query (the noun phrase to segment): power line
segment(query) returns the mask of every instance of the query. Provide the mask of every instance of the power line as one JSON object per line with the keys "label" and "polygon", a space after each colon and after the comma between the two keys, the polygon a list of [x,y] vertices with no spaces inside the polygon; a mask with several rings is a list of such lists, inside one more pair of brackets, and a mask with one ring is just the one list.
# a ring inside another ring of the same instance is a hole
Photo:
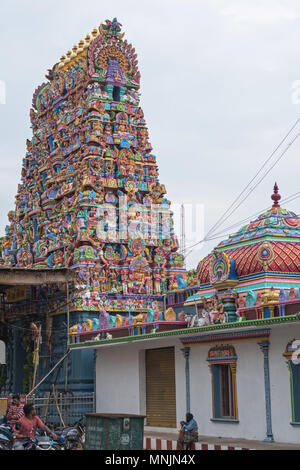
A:
{"label": "power line", "polygon": [[[279,161],[293,144],[297,139],[300,135],[300,132],[295,136],[285,149],[279,156],[273,164],[262,177],[255,185],[254,187],[250,189],[248,193],[238,205],[232,210],[228,216],[224,219],[225,216],[239,199],[244,192],[248,189],[251,184],[271,159],[283,143],[295,128],[298,124],[300,122],[300,118],[298,118],[292,127],[279,144],[276,148],[264,163],[256,174],[244,189],[230,206],[225,212],[222,217],[218,219],[218,220],[213,226],[207,233],[203,239],[191,246],[185,249],[190,249],[206,241],[211,240],[208,237],[210,233],[213,233],[214,229],[219,226],[233,214],[237,209],[249,196],[263,180],[270,172]],[[192,250],[187,253],[185,258],[191,254]]]}
{"label": "power line", "polygon": [[277,159],[269,169],[261,178],[255,185],[254,187],[250,189],[248,193],[240,202],[230,213],[223,221],[222,223],[228,219],[241,205],[249,196],[263,180],[280,160],[285,154],[287,151],[300,135],[300,131],[295,137],[289,144],[285,150],[281,153]]}
{"label": "power line", "polygon": [[[215,233],[215,236],[222,234],[233,228],[237,226],[241,226],[243,223],[251,221],[251,219],[257,216],[261,215],[271,207],[268,207],[246,218],[241,221],[237,222],[230,226],[226,228],[221,232],[219,232]],[[281,204],[284,203],[288,203],[293,201],[299,198],[300,196],[300,192],[298,192],[284,199],[282,199]],[[211,238],[207,239],[209,240],[213,239]]]}
{"label": "power line", "polygon": [[233,202],[225,212],[218,220],[208,232],[207,236],[212,232],[213,232],[216,227],[221,225],[244,201],[262,181],[283,156],[299,136],[300,134],[299,132],[294,139],[289,143],[287,147],[267,172],[261,179],[254,187],[255,188],[250,188],[249,192],[245,198],[241,201],[239,205],[235,208],[233,210],[225,220],[224,218],[235,204],[237,203],[240,198],[246,191],[272,158],[277,151],[285,141],[298,124],[300,121],[299,117],[294,124],[276,148],[267,159],[244,189]]}
{"label": "power line", "polygon": [[[264,209],[232,225],[224,229],[224,231],[218,232],[216,233],[214,237],[207,237],[207,236],[198,242],[186,248],[191,250],[187,253],[186,258],[195,250],[193,248],[200,244],[201,243],[228,236],[231,234],[226,232],[237,226],[241,226],[242,224],[246,222],[250,222],[252,218],[253,218],[260,215],[269,209],[271,208],[269,207],[268,207]],[[281,204],[284,203],[288,203],[293,201],[299,198],[300,196],[300,191],[299,191],[281,200]],[[296,217],[300,216],[300,214],[296,214]]]}

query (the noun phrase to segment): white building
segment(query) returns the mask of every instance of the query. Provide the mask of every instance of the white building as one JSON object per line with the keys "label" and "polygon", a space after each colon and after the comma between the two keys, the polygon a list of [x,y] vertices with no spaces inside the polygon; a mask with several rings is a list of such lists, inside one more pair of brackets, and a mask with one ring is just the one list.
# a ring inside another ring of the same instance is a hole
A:
{"label": "white building", "polygon": [[[96,337],[98,332],[83,335],[71,348],[96,348],[96,404],[98,413],[128,413],[146,415],[146,428],[152,431],[175,432],[187,411],[192,412],[198,423],[200,435],[298,444],[300,440],[300,302],[300,216],[281,208],[278,202],[281,197],[276,183],[272,197],[273,205],[269,210],[219,244],[216,250],[199,262],[196,274],[195,285],[187,288],[184,294],[191,292],[181,308],[203,318],[204,311],[217,318],[219,306],[227,322],[176,330],[175,320],[182,319],[182,312],[173,313],[173,326],[166,323],[163,328],[170,331],[147,334],[133,328],[128,337],[116,338],[116,330],[112,340],[86,341]],[[178,291],[167,296],[172,298],[175,307]]]}
{"label": "white building", "polygon": [[295,443],[300,443],[300,367],[297,352],[300,358],[300,315],[289,316],[223,324],[113,339],[70,345],[72,349],[94,348],[96,352],[96,413],[121,413],[146,415],[146,431],[175,432],[187,411],[191,411],[198,422],[200,435]]}

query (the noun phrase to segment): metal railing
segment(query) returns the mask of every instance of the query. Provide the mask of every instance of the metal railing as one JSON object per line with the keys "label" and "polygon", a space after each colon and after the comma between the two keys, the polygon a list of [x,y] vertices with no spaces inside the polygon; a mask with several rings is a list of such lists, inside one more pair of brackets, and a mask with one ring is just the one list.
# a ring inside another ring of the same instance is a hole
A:
{"label": "metal railing", "polygon": [[[36,409],[37,414],[44,422],[52,425],[62,427],[75,425],[74,424],[78,421],[87,413],[91,413],[95,411],[95,397],[94,393],[88,393],[84,395],[76,395],[71,392],[60,392],[58,390],[55,394],[51,392],[44,393],[44,396],[38,396],[32,395],[27,398],[27,403],[33,403]],[[7,396],[0,396],[0,398],[7,398]]]}
{"label": "metal railing", "polygon": [[83,395],[75,395],[70,392],[56,392],[56,394],[48,392],[43,397],[37,396],[39,397],[34,396],[28,397],[28,402],[34,403],[38,416],[45,422],[55,425],[59,425],[63,427],[68,425],[72,425],[80,419],[87,413],[94,412],[95,410],[95,400],[94,393]]}

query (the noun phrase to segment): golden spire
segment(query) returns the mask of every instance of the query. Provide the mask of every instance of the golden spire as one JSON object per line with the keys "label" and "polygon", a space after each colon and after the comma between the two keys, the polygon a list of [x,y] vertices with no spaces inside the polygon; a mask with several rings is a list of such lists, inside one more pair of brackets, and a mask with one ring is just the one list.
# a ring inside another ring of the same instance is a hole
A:
{"label": "golden spire", "polygon": [[85,39],[85,43],[84,48],[88,48],[89,45],[91,41],[91,37],[88,33]]}
{"label": "golden spire", "polygon": [[98,29],[96,26],[91,33],[86,35],[85,39],[81,39],[78,45],[74,45],[72,49],[68,51],[66,55],[62,55],[58,64],[57,63],[57,68],[60,69],[64,68],[66,66],[71,62],[78,56],[84,52],[89,46],[92,41],[99,35],[102,29],[102,25],[105,23],[101,23]]}
{"label": "golden spire", "polygon": [[81,39],[78,46],[79,46],[78,50],[78,54],[80,54],[82,51],[83,53],[85,41],[82,39]]}
{"label": "golden spire", "polygon": [[77,54],[78,46],[76,45],[74,45],[72,49],[72,51],[73,51],[71,55],[71,59],[75,58]]}
{"label": "golden spire", "polygon": [[92,34],[94,40],[99,34],[99,32],[97,27],[95,27],[92,32],[91,34]]}
{"label": "golden spire", "polygon": [[64,55],[62,55],[60,59],[60,63],[58,65],[58,69],[64,68],[63,67],[66,60],[66,56]]}
{"label": "golden spire", "polygon": [[69,50],[66,55],[67,57],[64,63],[64,65],[70,62],[71,60],[72,51],[70,50]]}

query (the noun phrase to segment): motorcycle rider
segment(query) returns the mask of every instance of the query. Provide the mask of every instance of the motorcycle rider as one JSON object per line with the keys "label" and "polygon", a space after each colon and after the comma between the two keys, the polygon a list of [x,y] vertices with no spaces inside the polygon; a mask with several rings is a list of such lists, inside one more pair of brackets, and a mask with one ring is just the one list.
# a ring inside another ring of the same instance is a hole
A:
{"label": "motorcycle rider", "polygon": [[14,424],[21,419],[24,415],[23,406],[20,401],[20,395],[16,394],[12,396],[12,403],[7,410],[6,419],[8,421],[13,425]]}
{"label": "motorcycle rider", "polygon": [[43,422],[36,414],[35,408],[33,404],[26,404],[23,409],[25,417],[24,415],[14,426],[14,432],[18,441],[23,440],[29,438],[34,441],[36,440],[36,432],[38,428],[50,435],[54,440],[57,440],[57,435],[48,428]]}

